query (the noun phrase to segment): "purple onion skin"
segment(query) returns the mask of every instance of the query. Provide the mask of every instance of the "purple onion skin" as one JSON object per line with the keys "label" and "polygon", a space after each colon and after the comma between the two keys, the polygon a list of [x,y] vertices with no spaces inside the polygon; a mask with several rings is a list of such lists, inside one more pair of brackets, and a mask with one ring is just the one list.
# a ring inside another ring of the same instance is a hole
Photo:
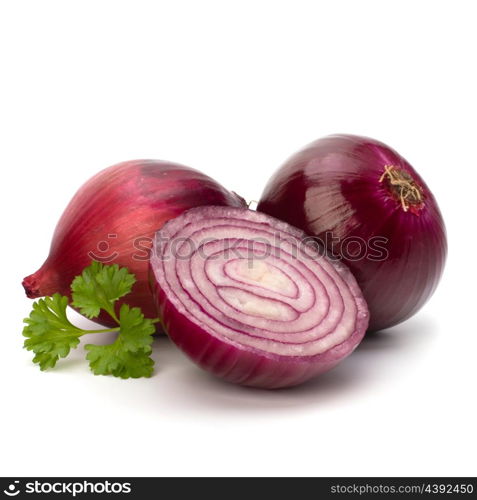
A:
{"label": "purple onion skin", "polygon": [[[213,334],[207,326],[198,323],[188,309],[179,310],[165,291],[167,279],[162,269],[162,256],[155,242],[150,262],[150,280],[164,329],[173,342],[197,364],[206,371],[229,382],[242,385],[268,389],[274,389],[295,386],[331,369],[353,352],[364,336],[369,320],[369,314],[365,301],[353,275],[342,262],[333,264],[337,279],[345,283],[356,305],[356,313],[354,326],[352,332],[343,342],[321,353],[314,355],[280,355],[242,344]],[[206,207],[190,210],[177,219],[169,222],[157,233],[159,241],[163,241],[170,237],[167,232],[169,227],[185,216],[208,211],[212,213],[216,210],[226,210],[233,213],[250,213],[250,210],[218,207]],[[307,237],[304,233],[292,227],[293,234],[300,239]],[[238,230],[237,238],[241,237]],[[276,219],[267,217],[270,221]],[[282,221],[275,222],[284,225]],[[264,217],[255,212],[257,216]]]}
{"label": "purple onion skin", "polygon": [[[263,193],[257,210],[276,217],[296,226],[326,242],[326,233],[329,232],[341,242],[327,242],[327,250],[341,257],[354,274],[370,308],[369,330],[375,331],[393,326],[411,317],[424,305],[434,292],[443,272],[447,251],[446,231],[443,219],[434,196],[422,178],[404,158],[385,144],[370,138],[351,135],[332,135],[313,142],[294,155],[272,176]],[[380,182],[386,165],[395,167],[399,171],[407,172],[420,188],[423,203],[409,204],[405,212],[399,198],[386,180]],[[386,238],[387,258],[375,261],[367,257],[358,259],[344,252],[341,243],[347,238],[361,238],[368,242],[375,236]]]}
{"label": "purple onion skin", "polygon": [[[155,233],[164,223],[191,208],[204,205],[225,205],[241,207],[245,206],[244,200],[226,189],[210,177],[192,168],[171,162],[156,160],[134,160],[117,164],[104,169],[91,178],[79,189],[65,209],[56,227],[47,259],[37,271],[24,279],[22,284],[28,297],[33,299],[57,292],[70,297],[70,283],[93,259],[100,260],[103,255],[98,249],[98,243],[108,239],[108,234],[114,234],[114,239],[109,240],[110,248],[106,255],[114,256],[103,262],[127,267],[135,275],[137,280],[130,295],[118,301],[118,306],[124,302],[133,307],[140,307],[147,317],[155,317],[157,312],[149,286],[148,275],[148,249]],[[117,326],[107,314],[102,313],[96,322],[108,326]]]}

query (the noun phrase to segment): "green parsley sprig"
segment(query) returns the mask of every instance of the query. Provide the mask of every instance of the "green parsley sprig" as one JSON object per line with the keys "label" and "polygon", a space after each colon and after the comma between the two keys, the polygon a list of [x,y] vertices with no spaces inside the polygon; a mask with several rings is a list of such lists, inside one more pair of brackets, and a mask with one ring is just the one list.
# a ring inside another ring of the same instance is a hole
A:
{"label": "green parsley sprig", "polygon": [[127,268],[116,265],[106,265],[95,261],[83,270],[82,274],[74,279],[71,286],[72,296],[72,305],[90,319],[98,317],[101,311],[106,312],[119,325],[115,328],[92,330],[83,330],[70,322],[65,311],[69,303],[69,298],[58,293],[41,299],[34,303],[29,317],[24,319],[25,326],[23,330],[24,347],[35,354],[33,362],[39,364],[41,370],[53,368],[59,359],[67,357],[70,352],[79,345],[81,336],[93,333],[118,332],[114,343],[107,345],[99,345],[89,344],[85,346],[90,367],[95,375],[111,375],[123,378],[131,378],[148,377],[152,375],[154,362],[151,358],[153,335],[158,319],[146,319],[139,308],[122,304],[118,314],[115,308],[116,301],[130,292],[136,280],[134,275]]}

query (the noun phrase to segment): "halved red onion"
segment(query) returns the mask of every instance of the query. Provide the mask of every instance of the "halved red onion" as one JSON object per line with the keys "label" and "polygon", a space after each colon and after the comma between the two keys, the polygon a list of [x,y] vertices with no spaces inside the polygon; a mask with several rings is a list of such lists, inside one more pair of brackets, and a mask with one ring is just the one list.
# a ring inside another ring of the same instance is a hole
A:
{"label": "halved red onion", "polygon": [[295,385],[328,370],[353,351],[362,339],[368,324],[368,309],[357,283],[349,270],[341,263],[336,263],[321,255],[319,247],[305,238],[305,233],[275,218],[249,210],[215,206],[193,209],[170,221],[156,234],[150,265],[155,294],[163,324],[170,337],[189,357],[203,368],[228,381],[249,386],[275,388]]}

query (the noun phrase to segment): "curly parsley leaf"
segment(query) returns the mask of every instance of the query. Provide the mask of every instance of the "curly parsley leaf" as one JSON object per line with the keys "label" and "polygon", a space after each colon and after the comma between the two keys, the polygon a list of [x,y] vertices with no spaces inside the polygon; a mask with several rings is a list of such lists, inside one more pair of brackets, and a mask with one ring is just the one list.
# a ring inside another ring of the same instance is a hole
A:
{"label": "curly parsley leaf", "polygon": [[68,297],[56,293],[51,297],[46,297],[33,304],[33,308],[28,318],[24,320],[25,326],[23,330],[23,336],[27,338],[24,342],[25,349],[35,352],[34,362],[39,364],[42,371],[55,366],[59,358],[65,358],[70,352],[70,350],[76,348],[79,343],[79,337],[84,334],[84,331],[74,326],[68,319],[66,315],[66,308],[68,304]]}
{"label": "curly parsley leaf", "polygon": [[26,324],[23,331],[25,348],[35,353],[34,362],[40,365],[41,370],[54,367],[59,359],[67,356],[71,350],[77,347],[81,336],[89,333],[118,332],[116,340],[111,345],[97,345],[89,344],[85,346],[91,369],[95,374],[112,375],[123,378],[151,377],[154,363],[150,357],[155,329],[154,325],[159,319],[146,319],[138,307],[131,308],[125,304],[121,306],[118,317],[115,310],[116,301],[130,292],[136,280],[134,275],[129,272],[127,268],[121,268],[117,265],[105,265],[98,262],[94,262],[83,270],[81,275],[75,278],[71,287],[73,299],[72,305],[87,317],[93,318],[98,316],[102,310],[108,313],[119,326],[115,328],[96,330],[83,330],[73,325],[66,316],[66,309],[69,303],[69,298],[56,293],[51,297],[46,297],[35,303],[29,317],[24,320]]}
{"label": "curly parsley leaf", "polygon": [[153,322],[149,319],[145,319],[139,308],[131,308],[124,303],[120,310],[120,332],[114,343],[107,345],[95,345],[89,344],[84,347],[88,352],[86,357],[90,362],[90,367],[95,375],[113,375],[117,377],[126,378],[150,377],[152,374],[154,362],[150,357],[151,352],[152,336],[155,330]]}
{"label": "curly parsley leaf", "polygon": [[91,265],[84,269],[81,275],[76,277],[73,281],[71,286],[73,301],[73,306],[78,308],[80,312],[89,318],[94,318],[98,316],[101,309],[107,312],[118,322],[114,308],[114,304],[119,298],[124,296],[131,292],[132,287],[136,281],[134,274],[129,273],[128,269],[124,267],[120,268],[117,264],[111,265],[105,265],[94,260]]}

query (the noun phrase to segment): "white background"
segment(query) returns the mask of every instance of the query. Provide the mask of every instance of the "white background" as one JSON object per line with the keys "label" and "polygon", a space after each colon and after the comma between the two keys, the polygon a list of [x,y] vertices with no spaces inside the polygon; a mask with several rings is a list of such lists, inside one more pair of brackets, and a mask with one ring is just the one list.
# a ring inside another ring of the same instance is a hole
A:
{"label": "white background", "polygon": [[[475,326],[475,271],[472,252],[477,242],[475,221],[477,102],[475,2],[469,1],[169,1],[14,1],[0,3],[0,148],[2,232],[0,386],[0,475],[475,475],[477,330]],[[127,381],[90,375],[81,347],[53,371],[41,373],[22,346],[22,320],[32,308],[20,284],[23,277],[35,271],[45,259],[56,220],[77,188],[98,170],[122,160],[141,158],[169,159],[198,168],[250,200],[257,200],[268,177],[289,155],[313,139],[336,131],[367,135],[391,144],[413,164],[433,189],[447,222],[450,250],[445,276],[432,300],[410,321],[365,340],[355,353],[335,370],[300,388],[271,392],[225,385],[199,370],[163,338],[155,345],[156,372],[154,378]]]}

